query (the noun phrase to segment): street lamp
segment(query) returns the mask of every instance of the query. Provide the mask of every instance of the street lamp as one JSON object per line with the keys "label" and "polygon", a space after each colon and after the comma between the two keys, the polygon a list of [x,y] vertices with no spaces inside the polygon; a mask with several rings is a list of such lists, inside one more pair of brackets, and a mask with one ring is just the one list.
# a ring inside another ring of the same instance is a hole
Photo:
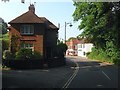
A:
{"label": "street lamp", "polygon": [[72,24],[71,23],[66,23],[65,21],[65,45],[66,43],[66,26],[69,24],[70,27],[72,27]]}

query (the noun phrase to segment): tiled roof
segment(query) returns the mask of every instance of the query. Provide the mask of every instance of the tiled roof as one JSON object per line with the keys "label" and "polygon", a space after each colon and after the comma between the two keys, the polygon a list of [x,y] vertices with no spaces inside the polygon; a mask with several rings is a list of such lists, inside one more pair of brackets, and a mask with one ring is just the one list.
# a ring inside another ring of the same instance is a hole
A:
{"label": "tiled roof", "polygon": [[27,12],[21,15],[9,22],[9,24],[16,23],[43,23],[43,19],[42,21],[37,15],[30,11]]}
{"label": "tiled roof", "polygon": [[71,45],[76,45],[80,43],[84,43],[84,40],[72,39],[68,42],[65,43],[68,45],[73,44]]}
{"label": "tiled roof", "polygon": [[38,17],[37,15],[30,11],[27,12],[21,15],[9,22],[9,24],[16,23],[42,23],[46,24],[46,25],[48,29],[52,28],[53,29],[57,29],[58,31],[58,29],[54,24],[44,17]]}
{"label": "tiled roof", "polygon": [[74,44],[82,43],[82,41],[77,39],[71,39],[70,42],[72,42]]}
{"label": "tiled roof", "polygon": [[46,24],[48,28],[56,29],[57,28],[54,24],[44,17],[40,17],[40,19],[42,19],[45,24]]}

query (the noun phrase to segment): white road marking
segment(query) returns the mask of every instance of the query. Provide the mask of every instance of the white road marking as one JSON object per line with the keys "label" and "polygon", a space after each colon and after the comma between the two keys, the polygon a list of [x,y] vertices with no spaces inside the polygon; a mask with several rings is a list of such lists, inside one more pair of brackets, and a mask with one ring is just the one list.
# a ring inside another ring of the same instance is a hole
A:
{"label": "white road marking", "polygon": [[111,80],[109,76],[103,71],[101,72],[110,80]]}
{"label": "white road marking", "polygon": [[74,62],[76,63],[76,67],[74,72],[72,76],[70,77],[63,87],[63,88],[67,88],[73,80],[77,74],[79,70],[79,66],[78,63]]}

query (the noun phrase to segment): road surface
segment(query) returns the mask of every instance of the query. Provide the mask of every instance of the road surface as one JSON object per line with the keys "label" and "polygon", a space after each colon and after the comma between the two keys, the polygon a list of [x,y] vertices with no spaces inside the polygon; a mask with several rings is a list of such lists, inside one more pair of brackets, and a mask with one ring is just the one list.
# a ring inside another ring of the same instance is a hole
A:
{"label": "road surface", "polygon": [[118,88],[118,67],[110,64],[103,63],[96,61],[92,61],[84,58],[78,57],[67,57],[67,65],[65,66],[54,68],[49,69],[27,70],[9,70],[3,71],[2,78],[3,79],[2,82],[3,88]]}
{"label": "road surface", "polygon": [[97,61],[91,61],[87,59],[83,58],[75,59],[77,58],[72,58],[72,61],[76,62],[78,66],[78,68],[76,70],[77,73],[75,75],[73,79],[71,79],[71,81],[68,85],[67,84],[65,88],[118,88],[118,67],[111,64],[102,63]]}

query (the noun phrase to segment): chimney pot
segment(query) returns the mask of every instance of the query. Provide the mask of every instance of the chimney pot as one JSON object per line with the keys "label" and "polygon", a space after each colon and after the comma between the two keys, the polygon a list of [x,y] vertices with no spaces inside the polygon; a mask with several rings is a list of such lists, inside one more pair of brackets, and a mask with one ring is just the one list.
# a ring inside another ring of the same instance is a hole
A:
{"label": "chimney pot", "polygon": [[29,9],[29,11],[33,12],[34,14],[35,12],[35,8],[33,4],[30,4]]}

